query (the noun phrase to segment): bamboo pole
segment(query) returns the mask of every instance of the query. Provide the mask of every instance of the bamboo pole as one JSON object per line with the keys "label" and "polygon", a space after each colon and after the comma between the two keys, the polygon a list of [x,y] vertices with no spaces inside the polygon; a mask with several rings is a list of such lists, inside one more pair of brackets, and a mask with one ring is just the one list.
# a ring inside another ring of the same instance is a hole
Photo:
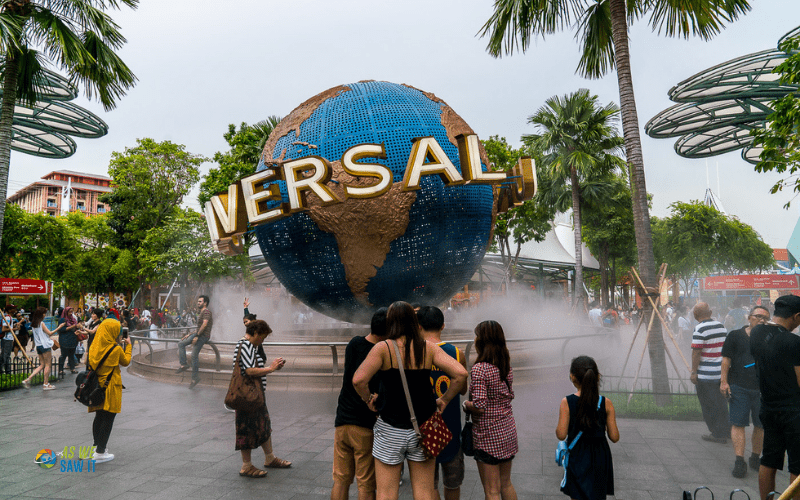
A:
{"label": "bamboo pole", "polygon": [[798,476],[780,496],[777,500],[789,500],[794,497],[795,493],[800,489],[800,476]]}
{"label": "bamboo pole", "polygon": [[[626,367],[633,349],[634,345],[639,333],[641,327],[645,319],[645,315],[643,313],[640,318],[637,326],[632,340],[624,363],[620,374],[624,375]],[[651,313],[651,318],[653,317]]]}
{"label": "bamboo pole", "polygon": [[[646,297],[653,307],[655,314],[657,314],[662,324],[665,328],[678,353],[686,366],[687,370],[691,371],[691,367],[690,365],[681,351],[671,331],[667,322],[658,310],[656,305],[653,300],[650,296],[646,294]],[[630,267],[640,285],[644,290],[644,285],[641,280],[637,272],[634,267]]]}
{"label": "bamboo pole", "polygon": [[645,341],[644,346],[638,365],[634,380],[631,386],[631,390],[627,401],[629,405],[632,398],[635,386],[635,384],[638,380],[638,379],[643,361],[648,345],[652,326],[655,316],[656,315],[652,314],[648,325],[647,332],[647,336]]}

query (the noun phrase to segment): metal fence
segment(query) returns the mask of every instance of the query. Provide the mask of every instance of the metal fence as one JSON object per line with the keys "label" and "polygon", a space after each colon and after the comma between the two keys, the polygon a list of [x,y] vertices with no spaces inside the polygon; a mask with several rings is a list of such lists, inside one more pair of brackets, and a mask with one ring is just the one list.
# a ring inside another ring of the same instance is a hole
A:
{"label": "metal fence", "polygon": [[702,411],[693,385],[684,379],[676,378],[668,378],[670,393],[654,392],[651,379],[647,377],[639,377],[634,386],[634,377],[625,377],[608,375],[603,377],[601,389],[601,393],[610,399],[614,405],[617,416],[628,418],[635,418],[661,420],[686,420],[691,421],[702,420]]}
{"label": "metal fence", "polygon": [[[29,355],[28,361],[23,357],[16,358],[12,356],[10,366],[10,370],[5,373],[0,373],[0,391],[3,391],[22,387],[22,381],[28,377],[32,371],[40,365],[40,361],[38,355]],[[54,355],[51,359],[51,368],[50,381],[55,381],[62,377],[63,373],[59,370],[58,363],[58,356]],[[43,370],[31,379],[31,386],[42,385],[44,381]],[[55,354],[59,353],[56,350]]]}

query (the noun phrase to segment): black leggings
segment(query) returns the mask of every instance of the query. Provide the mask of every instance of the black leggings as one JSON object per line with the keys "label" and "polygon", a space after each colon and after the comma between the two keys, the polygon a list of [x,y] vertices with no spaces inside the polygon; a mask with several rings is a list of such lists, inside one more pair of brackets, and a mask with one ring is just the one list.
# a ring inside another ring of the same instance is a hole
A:
{"label": "black leggings", "polygon": [[68,365],[71,370],[75,370],[76,364],[75,355],[76,347],[61,347],[61,353],[58,364],[59,366],[59,372],[63,374],[64,364],[65,359],[68,361]]}
{"label": "black leggings", "polygon": [[112,413],[104,410],[97,410],[95,413],[95,418],[93,424],[93,432],[94,444],[97,453],[104,453],[111,433],[116,413]]}

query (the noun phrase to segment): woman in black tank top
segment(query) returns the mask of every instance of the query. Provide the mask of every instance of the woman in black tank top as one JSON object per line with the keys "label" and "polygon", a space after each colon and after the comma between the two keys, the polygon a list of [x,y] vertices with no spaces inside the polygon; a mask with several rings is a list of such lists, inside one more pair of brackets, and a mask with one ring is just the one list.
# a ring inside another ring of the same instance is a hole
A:
{"label": "woman in black tank top", "polygon": [[[354,387],[364,401],[380,415],[374,429],[373,454],[375,461],[377,489],[377,499],[397,498],[402,461],[408,460],[410,478],[415,499],[434,499],[433,481],[435,460],[425,457],[412,426],[408,406],[399,371],[399,363],[403,363],[416,419],[420,425],[437,411],[442,411],[453,398],[460,392],[466,381],[466,371],[461,364],[447,354],[436,344],[425,340],[422,336],[415,312],[411,305],[405,302],[395,302],[389,308],[387,314],[388,340],[380,343],[373,348],[353,377]],[[434,399],[430,378],[430,370],[433,363],[450,377],[451,383],[447,392],[438,399]],[[369,392],[368,382],[376,375],[380,376],[381,384],[380,396]]]}

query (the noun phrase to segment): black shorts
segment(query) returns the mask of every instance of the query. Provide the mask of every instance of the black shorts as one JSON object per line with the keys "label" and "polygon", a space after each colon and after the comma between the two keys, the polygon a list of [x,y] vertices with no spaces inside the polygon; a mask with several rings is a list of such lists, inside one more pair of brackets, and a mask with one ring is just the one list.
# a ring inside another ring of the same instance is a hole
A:
{"label": "black shorts", "polygon": [[498,465],[513,460],[514,455],[508,458],[502,459],[497,458],[490,454],[482,450],[475,448],[474,452],[474,459],[478,462],[484,463],[488,465]]}
{"label": "black shorts", "polygon": [[788,453],[788,469],[790,474],[800,475],[800,411],[765,411],[761,410],[760,419],[764,429],[764,440],[761,465],[774,469],[783,470],[784,455]]}

